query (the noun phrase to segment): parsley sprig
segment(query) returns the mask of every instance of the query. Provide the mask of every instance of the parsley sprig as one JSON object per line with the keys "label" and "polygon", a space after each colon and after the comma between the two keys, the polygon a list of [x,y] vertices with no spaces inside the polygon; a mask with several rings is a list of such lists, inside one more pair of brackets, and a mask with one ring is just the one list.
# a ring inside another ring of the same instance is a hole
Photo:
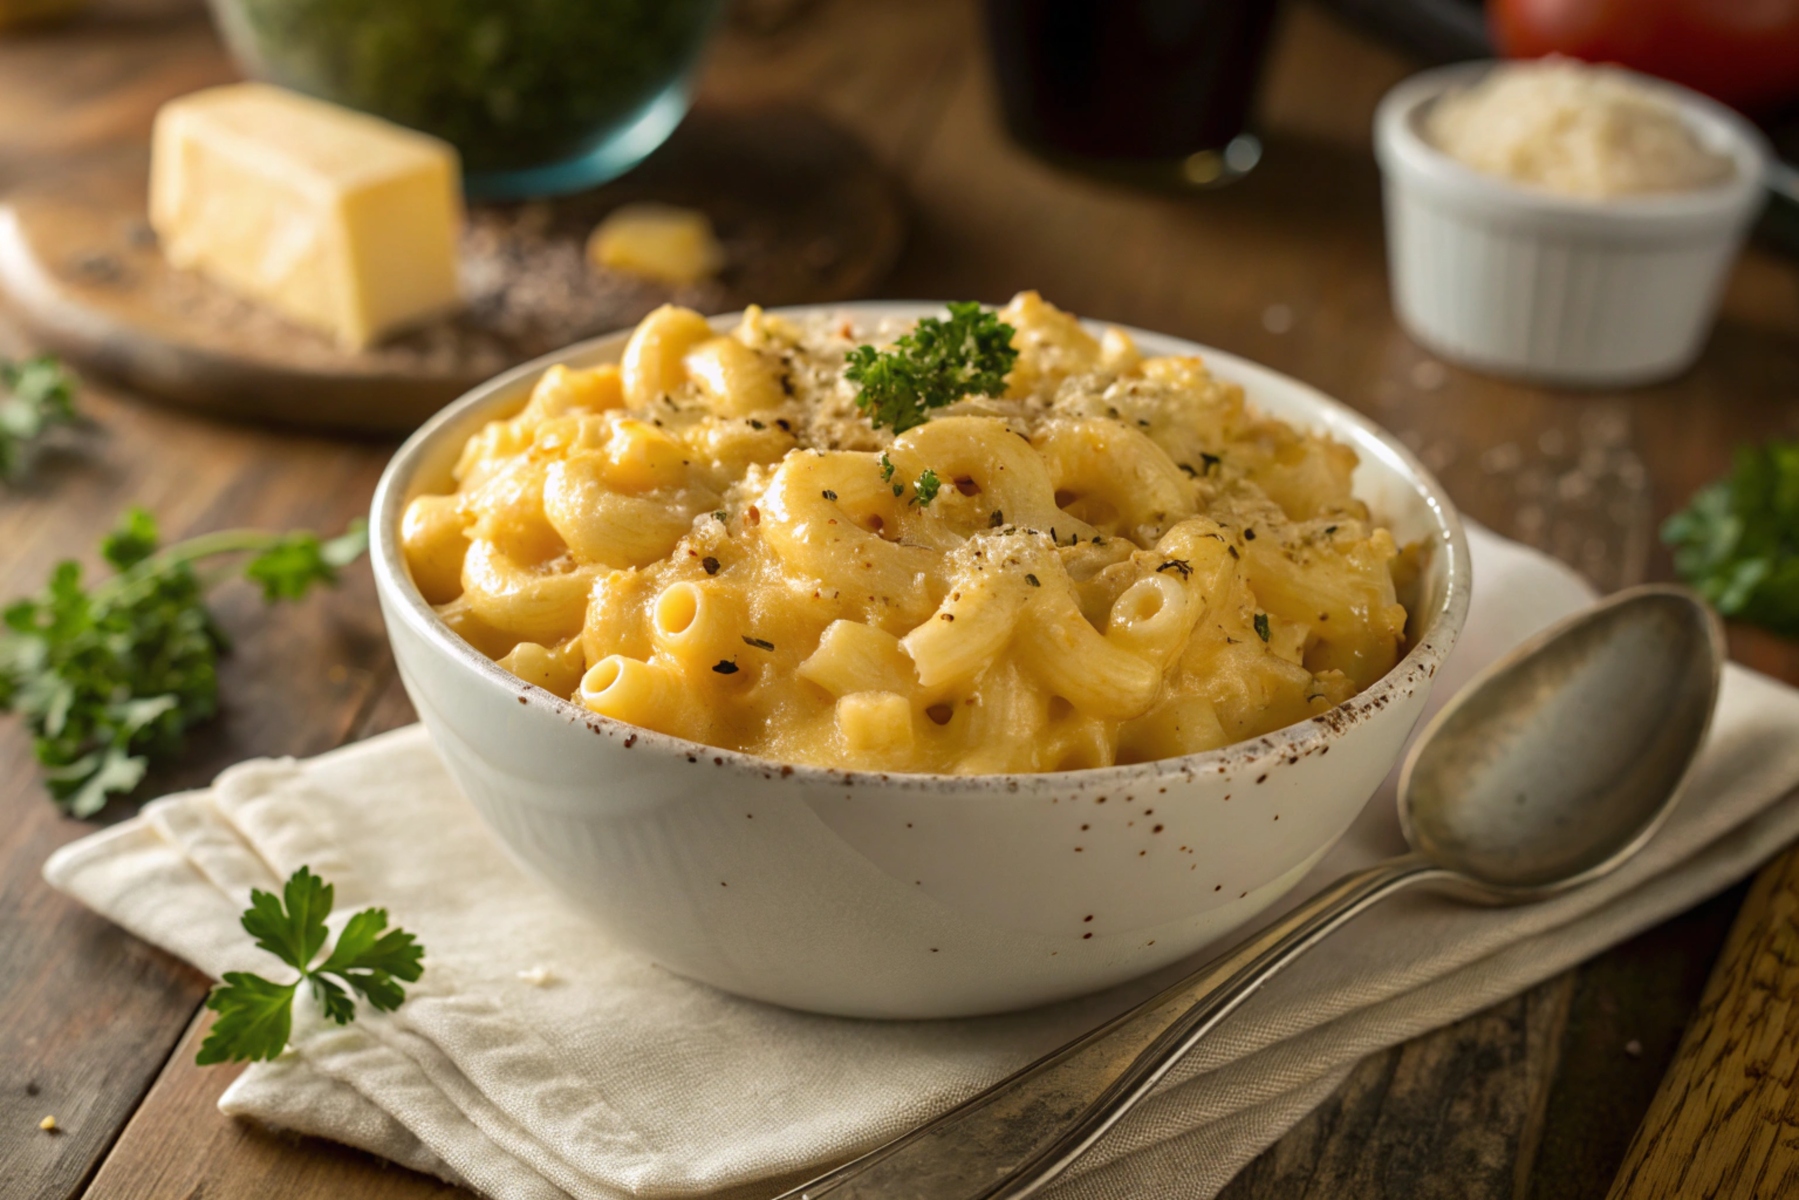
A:
{"label": "parsley sprig", "polygon": [[1699,491],[1684,510],[1671,517],[1661,529],[1662,540],[1672,549],[1676,570],[1723,614],[1754,623],[1789,636],[1799,636],[1799,441],[1776,441],[1739,450],[1731,474]]}
{"label": "parsley sprig", "polygon": [[941,480],[933,468],[926,468],[919,477],[914,486],[917,501],[921,507],[928,507],[935,499],[941,487]]}
{"label": "parsley sprig", "polygon": [[42,355],[22,361],[0,360],[0,480],[13,483],[23,475],[31,447],[53,427],[77,423],[78,416],[75,406],[75,380],[54,356]]}
{"label": "parsley sprig", "polygon": [[17,601],[0,612],[0,712],[17,711],[28,722],[51,795],[75,816],[86,817],[102,808],[108,795],[135,790],[151,761],[178,754],[186,730],[216,714],[218,706],[217,660],[229,643],[204,603],[207,590],[226,575],[202,575],[197,564],[225,556],[250,554],[241,574],[260,586],[267,601],[301,598],[316,583],[334,584],[339,569],[361,556],[368,539],[360,521],[339,537],[324,542],[311,532],[219,531],[161,549],[155,523],[147,512],[135,508],[101,544],[102,557],[117,573],[93,587],[84,586],[81,567],[74,560],[58,563],[41,595]]}
{"label": "parsley sprig", "polygon": [[291,1032],[293,1002],[301,984],[306,983],[328,1018],[343,1026],[355,1018],[354,992],[378,1011],[393,1011],[406,997],[400,982],[415,982],[421,977],[424,950],[414,935],[398,928],[388,929],[385,909],[367,908],[349,918],[329,956],[314,966],[329,935],[326,922],[334,904],[334,889],[303,865],[287,880],[281,897],[256,889],[240,921],[259,946],[299,973],[293,982],[281,985],[249,972],[227,972],[205,1003],[219,1014],[196,1056],[198,1065],[275,1059],[286,1046]]}
{"label": "parsley sprig", "polygon": [[844,377],[861,386],[856,401],[875,427],[888,426],[896,435],[926,422],[930,410],[948,405],[968,395],[998,395],[1018,354],[1010,344],[1016,330],[974,301],[949,303],[949,319],[925,318],[884,352],[869,345],[858,346],[849,353]]}

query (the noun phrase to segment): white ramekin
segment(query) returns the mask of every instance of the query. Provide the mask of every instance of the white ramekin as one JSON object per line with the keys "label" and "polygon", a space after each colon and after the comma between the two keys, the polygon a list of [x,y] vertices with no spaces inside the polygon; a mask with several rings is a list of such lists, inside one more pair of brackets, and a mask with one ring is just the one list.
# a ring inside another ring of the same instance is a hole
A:
{"label": "white ramekin", "polygon": [[1738,167],[1730,182],[1692,192],[1598,200],[1559,196],[1477,172],[1434,148],[1422,134],[1421,118],[1431,103],[1448,90],[1473,84],[1497,64],[1484,60],[1426,71],[1396,86],[1382,101],[1375,116],[1375,149],[1382,170],[1391,287],[1396,314],[1414,339],[1444,358],[1480,370],[1549,383],[1582,386],[1627,386],[1657,381],[1680,373],[1697,358],[1711,325],[1728,269],[1765,198],[1766,145],[1753,126],[1731,110],[1685,88],[1636,75],[1676,104],[1706,144],[1732,158]]}

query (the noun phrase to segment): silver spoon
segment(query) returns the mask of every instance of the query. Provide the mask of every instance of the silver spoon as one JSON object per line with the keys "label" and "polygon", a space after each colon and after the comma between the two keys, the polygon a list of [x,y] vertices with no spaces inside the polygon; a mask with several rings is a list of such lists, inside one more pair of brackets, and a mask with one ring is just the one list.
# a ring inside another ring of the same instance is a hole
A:
{"label": "silver spoon", "polygon": [[1173,1064],[1272,976],[1352,918],[1402,889],[1428,882],[1476,903],[1507,904],[1540,901],[1616,870],[1648,840],[1670,811],[1703,741],[1715,705],[1725,651],[1720,623],[1696,595],[1678,587],[1649,586],[1626,591],[1553,628],[1488,668],[1437,714],[1416,743],[1401,773],[1398,812],[1411,853],[1349,875],[1192,975],[931,1122],[778,1198],[782,1200],[994,1200],[1026,1196],[1063,1171],[1157,1083]]}

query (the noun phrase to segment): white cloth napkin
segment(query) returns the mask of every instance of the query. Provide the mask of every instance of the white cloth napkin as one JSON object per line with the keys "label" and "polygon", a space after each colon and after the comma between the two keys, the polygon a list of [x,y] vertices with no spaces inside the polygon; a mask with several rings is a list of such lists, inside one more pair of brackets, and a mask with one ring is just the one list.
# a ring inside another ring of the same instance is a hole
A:
{"label": "white cloth napkin", "polygon": [[[280,969],[237,926],[250,887],[272,888],[302,863],[337,885],[335,924],[360,907],[379,903],[428,947],[427,971],[397,1012],[330,1026],[302,1001],[289,1053],[245,1071],[220,1102],[224,1111],[352,1144],[501,1198],[768,1195],[943,1110],[1148,991],[1154,981],[1031,1013],[954,1022],[869,1022],[811,1016],[742,1000],[678,978],[623,952],[512,866],[447,778],[421,728],[413,727],[307,761],[258,760],[227,770],[210,789],[165,798],[131,820],[62,849],[44,868],[50,883],[207,972]],[[1595,886],[1536,907],[1485,910],[1426,895],[1403,897],[1352,924],[1259,993],[1046,1195],[1059,1198],[1207,1197],[1330,1093],[1362,1056],[1486,1007],[1674,914],[1741,877],[1799,831],[1799,692],[1732,667],[1703,765],[1675,816],[1630,866]],[[1443,696],[1501,650],[1591,599],[1565,567],[1478,530],[1473,540],[1477,589],[1467,632],[1438,685]],[[1389,786],[1294,897],[1401,847]]]}

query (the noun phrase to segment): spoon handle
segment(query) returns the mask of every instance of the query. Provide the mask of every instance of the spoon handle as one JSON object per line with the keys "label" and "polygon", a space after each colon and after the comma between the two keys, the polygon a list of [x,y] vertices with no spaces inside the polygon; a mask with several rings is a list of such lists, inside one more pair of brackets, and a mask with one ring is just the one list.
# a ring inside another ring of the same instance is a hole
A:
{"label": "spoon handle", "polygon": [[1060,1173],[1152,1088],[1189,1049],[1281,969],[1358,914],[1408,885],[1449,875],[1417,855],[1407,855],[1348,875],[1238,946],[1161,993],[1031,1065],[924,1126],[783,1195],[779,1200],[992,1200],[1023,1197]]}

